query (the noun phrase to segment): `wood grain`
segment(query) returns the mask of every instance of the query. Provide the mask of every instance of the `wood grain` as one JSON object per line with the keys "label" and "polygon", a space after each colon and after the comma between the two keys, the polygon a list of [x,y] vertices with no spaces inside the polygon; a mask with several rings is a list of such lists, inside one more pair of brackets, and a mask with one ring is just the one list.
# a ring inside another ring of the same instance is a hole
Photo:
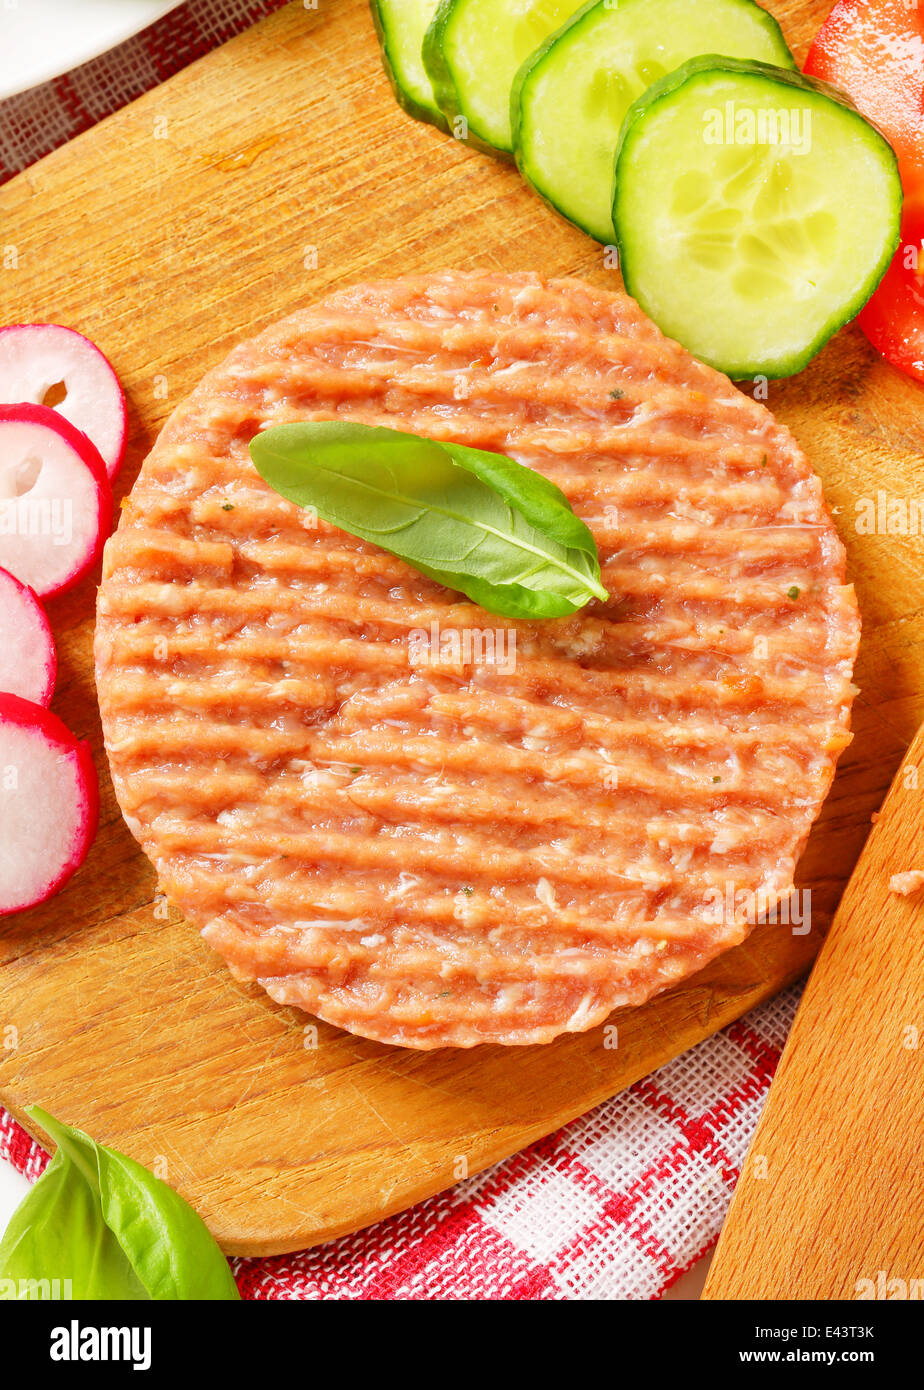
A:
{"label": "wood grain", "polygon": [[[799,378],[770,388],[769,404],[795,431],[821,474],[840,521],[866,622],[853,744],[804,858],[801,879],[813,892],[812,932],[804,937],[771,925],[697,977],[642,1009],[617,1013],[618,1047],[603,1028],[542,1049],[418,1055],[393,1050],[318,1026],[315,1047],[311,1021],[236,983],[190,927],[155,899],[154,876],[121,821],[105,771],[91,666],[93,587],[89,582],[51,606],[62,666],[55,709],[94,746],[102,782],[102,829],[86,867],[53,903],[0,924],[0,1095],[18,1117],[32,1101],[160,1170],[195,1204],[228,1251],[261,1253],[299,1248],[369,1223],[507,1155],[606,1098],[731,1020],[806,970],[863,843],[871,816],[924,713],[924,615],[920,537],[859,535],[854,500],[881,490],[914,497],[924,434],[920,390],[879,361],[856,330],[847,330]],[[538,202],[510,168],[408,119],[395,105],[382,72],[369,18],[362,0],[322,0],[316,13],[295,2],[0,188],[0,321],[49,320],[73,325],[100,343],[121,373],[130,397],[133,438],[119,488],[124,493],[171,406],[240,338],[334,286],[371,276],[450,267],[573,273],[606,288],[619,282],[597,246]],[[773,5],[801,57],[828,0]]]}
{"label": "wood grain", "polygon": [[924,1126],[924,891],[904,898],[888,890],[892,874],[924,867],[924,729],[912,745],[848,885],[804,995],[741,1176],[703,1295],[707,1299],[904,1299],[924,1296],[924,1187],[920,1180],[920,1150]]}

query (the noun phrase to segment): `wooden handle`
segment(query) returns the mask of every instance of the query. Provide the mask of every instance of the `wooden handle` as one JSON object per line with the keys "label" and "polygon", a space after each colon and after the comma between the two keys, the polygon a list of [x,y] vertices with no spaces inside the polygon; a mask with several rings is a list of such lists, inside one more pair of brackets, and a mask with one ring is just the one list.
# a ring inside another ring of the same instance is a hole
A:
{"label": "wooden handle", "polygon": [[921,1170],[924,1135],[924,890],[905,898],[889,890],[891,875],[924,867],[924,729],[909,750],[850,881],[812,974],[734,1195],[703,1297],[709,1299],[835,1299],[924,1297],[924,1183]]}

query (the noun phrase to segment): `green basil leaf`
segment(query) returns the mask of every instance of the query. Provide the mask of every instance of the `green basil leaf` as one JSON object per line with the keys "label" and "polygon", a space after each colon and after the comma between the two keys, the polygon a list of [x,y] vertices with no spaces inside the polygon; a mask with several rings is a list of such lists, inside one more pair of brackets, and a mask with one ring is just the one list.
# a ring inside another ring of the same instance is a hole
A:
{"label": "green basil leaf", "polygon": [[227,1261],[198,1214],[167,1184],[124,1154],[95,1143],[89,1136],[58,1121],[36,1106],[28,1112],[56,1142],[57,1150],[45,1172],[17,1209],[0,1243],[0,1281],[11,1281],[17,1296],[27,1298],[35,1281],[70,1281],[72,1298],[90,1300],[235,1300],[240,1298]]}
{"label": "green basil leaf", "polygon": [[251,459],[263,479],[276,491],[299,506],[311,508],[325,520],[398,556],[422,573],[462,593],[492,613],[512,618],[546,618],[570,615],[595,597],[606,600],[595,543],[589,529],[573,512],[561,491],[539,474],[502,456],[380,427],[338,421],[294,423],[272,427],[255,436],[250,445]]}

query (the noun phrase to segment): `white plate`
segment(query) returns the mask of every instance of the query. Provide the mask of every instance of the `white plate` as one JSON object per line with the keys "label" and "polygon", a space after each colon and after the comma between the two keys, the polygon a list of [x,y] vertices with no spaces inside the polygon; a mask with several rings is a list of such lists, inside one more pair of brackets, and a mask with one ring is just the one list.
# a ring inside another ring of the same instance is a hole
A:
{"label": "white plate", "polygon": [[0,100],[52,79],[116,46],[177,6],[182,0],[18,0],[12,5],[0,0]]}

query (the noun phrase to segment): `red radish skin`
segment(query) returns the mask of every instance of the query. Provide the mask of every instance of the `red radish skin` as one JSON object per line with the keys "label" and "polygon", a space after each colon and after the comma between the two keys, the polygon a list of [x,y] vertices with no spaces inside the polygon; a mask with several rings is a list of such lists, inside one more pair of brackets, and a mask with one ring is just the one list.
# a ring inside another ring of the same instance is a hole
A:
{"label": "red radish skin", "polygon": [[0,569],[0,689],[46,707],[50,704],[55,684],[57,669],[56,649],[48,618],[34,591],[5,570]]}
{"label": "red radish skin", "polygon": [[0,403],[19,403],[44,404],[49,390],[62,383],[66,394],[53,408],[62,417],[87,436],[101,455],[110,481],[115,476],[123,459],[127,434],[127,415],[126,402],[118,377],[105,355],[89,340],[75,330],[52,324],[20,324],[0,328]]}
{"label": "red radish skin", "polygon": [[38,905],[57,893],[83,862],[95,836],[99,817],[98,781],[89,745],[76,739],[56,715],[41,706],[14,695],[2,694],[0,698],[0,917]]}
{"label": "red radish skin", "polygon": [[44,600],[71,588],[97,563],[112,524],[112,492],[102,460],[91,441],[55,411],[45,406],[24,404],[0,407],[0,564]]}

